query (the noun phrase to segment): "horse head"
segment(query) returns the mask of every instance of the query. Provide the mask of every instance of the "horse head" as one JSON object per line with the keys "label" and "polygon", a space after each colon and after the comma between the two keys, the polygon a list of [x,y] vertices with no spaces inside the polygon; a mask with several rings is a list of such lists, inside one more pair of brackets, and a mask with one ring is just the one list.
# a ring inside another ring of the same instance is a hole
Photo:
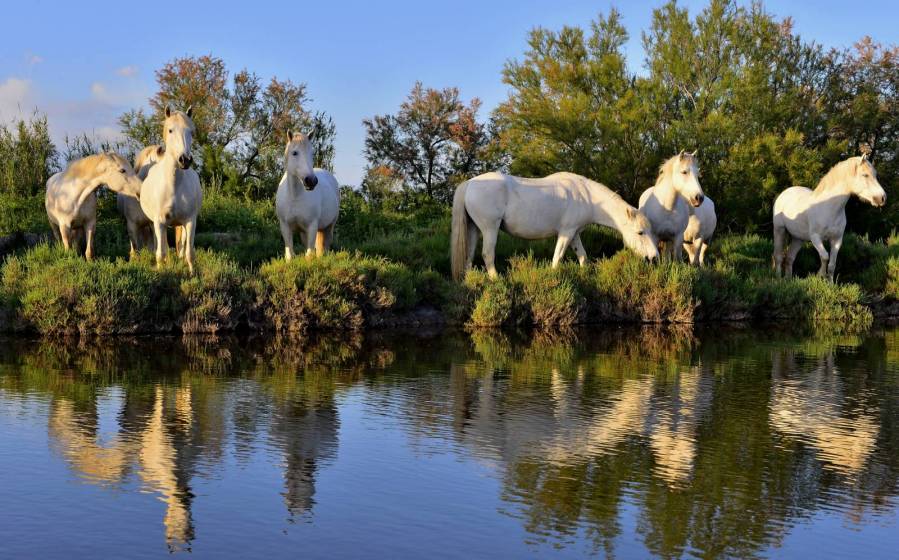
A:
{"label": "horse head", "polygon": [[659,258],[658,246],[658,241],[652,230],[651,224],[648,218],[640,211],[632,207],[627,207],[626,214],[627,223],[620,229],[625,246],[638,255],[650,260],[654,261]]}
{"label": "horse head", "polygon": [[285,172],[288,176],[292,176],[303,183],[306,189],[310,191],[314,189],[318,182],[313,165],[313,148],[311,140],[311,134],[295,133],[287,132],[287,142],[285,150]]}
{"label": "horse head", "polygon": [[877,180],[877,174],[873,164],[869,161],[867,153],[857,159],[850,182],[850,188],[853,194],[869,204],[876,207],[881,207],[885,205],[886,199],[886,195],[885,191]]}
{"label": "horse head", "polygon": [[192,107],[188,108],[186,112],[176,111],[167,106],[165,110],[165,117],[163,135],[165,146],[165,154],[169,154],[174,158],[181,169],[187,169],[193,164],[192,149],[192,140],[195,127],[191,118],[192,114]]}
{"label": "horse head", "polygon": [[699,182],[699,175],[696,152],[689,153],[682,150],[679,155],[672,158],[670,170],[672,183],[675,190],[694,207],[699,207],[702,203],[705,197]]}
{"label": "horse head", "polygon": [[130,163],[118,154],[112,152],[103,154],[97,169],[100,178],[100,182],[107,185],[109,189],[115,192],[139,198],[142,182],[135,172]]}

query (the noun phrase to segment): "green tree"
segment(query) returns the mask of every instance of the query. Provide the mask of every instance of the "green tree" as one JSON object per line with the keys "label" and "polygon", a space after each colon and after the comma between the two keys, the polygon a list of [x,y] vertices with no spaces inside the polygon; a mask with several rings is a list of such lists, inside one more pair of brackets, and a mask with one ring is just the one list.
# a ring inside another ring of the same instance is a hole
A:
{"label": "green tree", "polygon": [[330,117],[324,112],[311,113],[305,84],[271,78],[266,86],[256,74],[244,69],[230,77],[226,65],[219,57],[205,56],[176,58],[156,72],[158,90],[150,100],[150,114],[141,109],[129,111],[120,117],[120,125],[135,150],[161,141],[161,126],[166,105],[182,109],[192,105],[201,176],[205,184],[254,198],[270,195],[276,187],[282,171],[283,139],[289,130],[314,131],[317,165],[332,166],[336,129]]}
{"label": "green tree", "polygon": [[490,164],[485,158],[489,143],[488,128],[476,119],[481,102],[476,97],[467,105],[461,100],[458,88],[433,89],[424,87],[419,81],[414,87],[396,114],[380,115],[362,121],[366,129],[365,154],[371,167],[387,166],[403,178],[404,188],[423,191],[429,200],[444,203],[450,200],[456,183],[482,171]]}
{"label": "green tree", "polygon": [[8,125],[0,125],[0,193],[18,196],[34,196],[44,190],[46,182],[52,174],[59,170],[57,150],[50,137],[47,119],[45,115],[34,113],[28,120],[20,119]]}

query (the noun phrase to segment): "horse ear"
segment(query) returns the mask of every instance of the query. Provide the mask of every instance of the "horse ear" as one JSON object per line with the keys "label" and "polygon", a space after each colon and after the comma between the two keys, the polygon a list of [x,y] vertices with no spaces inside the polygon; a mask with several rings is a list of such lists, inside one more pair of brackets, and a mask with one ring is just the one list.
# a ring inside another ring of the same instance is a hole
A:
{"label": "horse ear", "polygon": [[869,154],[870,153],[866,152],[862,154],[860,162],[864,162],[869,160]]}
{"label": "horse ear", "polygon": [[191,104],[187,109],[186,112],[186,113],[188,117],[192,117],[192,113],[193,109]]}
{"label": "horse ear", "polygon": [[287,143],[289,143],[291,142],[293,138],[293,134],[292,131],[288,130],[287,131],[286,135]]}
{"label": "horse ear", "polygon": [[627,207],[626,212],[627,218],[632,221],[636,218],[637,214],[637,210],[632,207]]}
{"label": "horse ear", "polygon": [[690,155],[695,158],[696,157],[698,153],[698,149],[695,149]]}
{"label": "horse ear", "polygon": [[166,105],[165,112],[165,117],[167,118],[171,116],[171,107],[170,105]]}
{"label": "horse ear", "polygon": [[306,135],[306,136],[309,141],[313,141],[313,140],[315,136],[315,129],[311,129]]}

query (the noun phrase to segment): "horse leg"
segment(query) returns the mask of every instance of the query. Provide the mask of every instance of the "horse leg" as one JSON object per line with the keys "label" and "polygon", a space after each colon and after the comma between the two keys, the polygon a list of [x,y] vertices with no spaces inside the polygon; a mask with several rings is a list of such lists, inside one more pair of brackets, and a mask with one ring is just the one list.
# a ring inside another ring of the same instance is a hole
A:
{"label": "horse leg", "polygon": [[780,228],[775,224],[773,231],[773,242],[772,267],[777,277],[781,276],[783,268],[783,261],[784,257],[783,253],[784,247],[785,228]]}
{"label": "horse leg", "polygon": [[194,240],[196,224],[196,218],[193,218],[181,227],[181,236],[180,236],[183,252],[183,258],[187,263],[190,275],[194,275]]}
{"label": "horse leg", "polygon": [[317,220],[310,223],[307,228],[303,237],[304,244],[306,248],[305,253],[305,257],[310,260],[315,254],[315,246],[318,230],[318,222]]}
{"label": "horse leg", "polygon": [[160,222],[154,221],[153,225],[154,235],[156,242],[156,259],[157,269],[161,268],[167,256],[168,249],[168,245],[166,237],[167,232],[165,226]]}
{"label": "horse leg", "polygon": [[184,226],[175,226],[175,253],[179,258],[184,259]]}
{"label": "horse leg", "polygon": [[469,221],[467,232],[468,239],[467,240],[467,247],[468,251],[466,257],[466,264],[464,268],[465,272],[471,268],[476,252],[479,233],[478,227],[471,221]]}
{"label": "horse leg", "polygon": [[285,260],[290,261],[295,256],[294,252],[293,235],[293,231],[289,224],[283,221],[280,221],[279,225],[285,249]]}
{"label": "horse leg", "polygon": [[820,276],[825,276],[827,272],[828,268],[829,255],[824,245],[824,243],[820,235],[816,234],[811,234],[811,241],[818,253],[821,263],[818,274]]}
{"label": "horse leg", "polygon": [[64,224],[59,225],[60,234],[60,238],[65,249],[70,250],[72,245],[73,239],[72,237],[73,233],[71,226]]}
{"label": "horse leg", "polygon": [[580,266],[585,266],[587,259],[587,255],[584,247],[581,240],[579,233],[574,236],[571,244],[572,248],[577,256],[578,260]]}
{"label": "horse leg", "polygon": [[51,227],[51,231],[55,240],[57,243],[61,242],[61,237],[60,228],[58,224],[54,222],[50,222]]}
{"label": "horse leg", "polygon": [[485,228],[481,229],[483,238],[482,255],[490,278],[496,278],[498,275],[495,265],[495,250],[499,229],[499,223],[497,222],[494,227]]}
{"label": "horse leg", "polygon": [[574,235],[569,232],[560,232],[558,237],[552,262],[552,268],[556,268],[561,260],[573,239]]}
{"label": "horse leg", "polygon": [[137,224],[131,220],[127,220],[126,223],[130,245],[129,259],[134,259],[140,247],[141,243],[140,239],[141,233]]}
{"label": "horse leg", "polygon": [[704,258],[709,245],[705,240],[703,240],[699,252],[699,265],[700,267],[704,266]]}
{"label": "horse leg", "polygon": [[832,282],[834,279],[836,265],[838,252],[839,252],[842,244],[842,236],[841,236],[830,241],[830,253],[828,267],[828,276]]}
{"label": "horse leg", "polygon": [[89,261],[93,260],[94,246],[94,237],[96,225],[96,221],[93,220],[84,224],[85,239],[86,243],[85,250],[85,258]]}
{"label": "horse leg", "polygon": [[671,248],[673,260],[677,262],[681,262],[683,257],[683,247],[684,241],[683,232],[679,233],[681,234],[675,236]]}
{"label": "horse leg", "polygon": [[796,257],[801,249],[804,242],[799,239],[793,238],[791,241],[787,251],[786,257],[783,262],[784,273],[786,278],[792,278],[793,266]]}

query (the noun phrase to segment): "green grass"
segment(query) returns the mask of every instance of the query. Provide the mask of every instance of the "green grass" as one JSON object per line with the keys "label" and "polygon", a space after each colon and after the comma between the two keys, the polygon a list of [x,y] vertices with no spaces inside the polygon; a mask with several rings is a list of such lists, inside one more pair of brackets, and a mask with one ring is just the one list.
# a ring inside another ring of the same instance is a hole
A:
{"label": "green grass", "polygon": [[[839,256],[836,284],[812,277],[818,266],[817,254],[806,246],[797,257],[794,280],[776,279],[770,269],[772,241],[756,235],[723,235],[714,239],[703,270],[680,263],[649,264],[621,249],[620,237],[599,227],[590,227],[581,234],[591,260],[587,267],[578,267],[570,253],[556,271],[548,267],[555,241],[527,242],[501,234],[496,253],[501,278],[489,280],[481,268],[471,271],[460,286],[449,281],[449,217],[445,209],[430,207],[407,213],[374,210],[352,195],[345,196],[337,229],[335,253],[321,259],[285,261],[272,201],[248,201],[207,192],[199,222],[197,276],[191,278],[175,259],[158,272],[149,253],[127,262],[128,239],[111,193],[100,194],[96,253],[101,257],[91,263],[55,248],[41,246],[8,256],[0,269],[0,328],[51,333],[93,332],[112,333],[159,331],[211,332],[242,328],[290,330],[364,328],[427,306],[440,310],[449,322],[477,327],[520,326],[563,328],[572,324],[620,322],[687,323],[738,319],[781,322],[848,331],[862,330],[871,323],[872,306],[899,301],[899,237],[879,242],[848,234]],[[0,232],[47,231],[42,200],[0,198]]]}

